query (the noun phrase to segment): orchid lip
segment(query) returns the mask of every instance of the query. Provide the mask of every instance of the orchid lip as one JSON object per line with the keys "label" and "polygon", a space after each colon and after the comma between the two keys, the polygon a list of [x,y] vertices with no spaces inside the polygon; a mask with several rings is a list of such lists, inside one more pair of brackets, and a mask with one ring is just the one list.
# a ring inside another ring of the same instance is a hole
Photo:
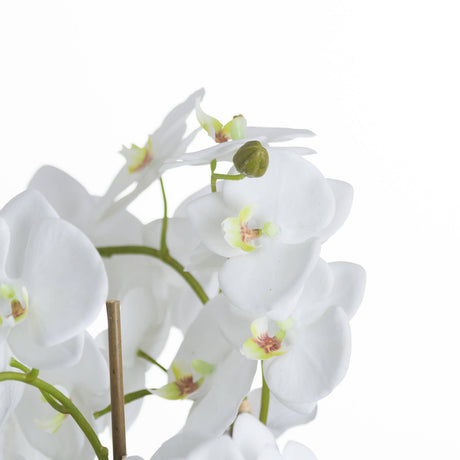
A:
{"label": "orchid lip", "polygon": [[13,286],[2,284],[0,287],[0,296],[8,302],[9,302],[10,313],[3,315],[0,314],[0,326],[4,325],[11,327],[25,319],[27,315],[29,304],[27,291],[24,286],[21,290],[23,301],[20,300],[15,288]]}
{"label": "orchid lip", "polygon": [[139,171],[143,169],[153,160],[153,156],[152,143],[150,137],[145,146],[141,148],[134,144],[132,144],[130,149],[124,148],[122,152],[126,158],[129,173],[134,173]]}
{"label": "orchid lip", "polygon": [[270,335],[268,331],[268,317],[262,317],[253,321],[251,325],[252,337],[246,340],[241,349],[241,353],[251,359],[263,360],[282,355],[288,351],[288,349],[283,342],[285,338],[287,331],[293,326],[294,322],[292,319],[277,323],[279,328],[277,332],[273,335]]}
{"label": "orchid lip", "polygon": [[[169,383],[158,389],[152,392],[163,398],[173,400],[184,399],[193,394],[201,387],[207,375],[211,374],[214,370],[215,366],[205,361],[199,360],[192,360],[191,366],[186,366],[181,362],[173,362],[172,369],[175,379],[175,381]],[[192,372],[192,369],[202,376],[196,380]]]}
{"label": "orchid lip", "polygon": [[258,247],[259,239],[263,236],[271,238],[277,237],[279,234],[279,229],[277,225],[267,221],[262,228],[249,228],[249,222],[254,213],[255,205],[249,204],[242,209],[237,217],[229,217],[222,222],[222,227],[225,239],[232,247],[239,248],[246,252],[250,252]]}

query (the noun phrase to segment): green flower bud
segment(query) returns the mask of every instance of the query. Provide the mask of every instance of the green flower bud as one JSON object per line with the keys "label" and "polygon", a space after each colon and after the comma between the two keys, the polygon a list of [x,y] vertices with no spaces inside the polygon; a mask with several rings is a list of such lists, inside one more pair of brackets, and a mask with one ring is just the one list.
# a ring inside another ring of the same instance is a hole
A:
{"label": "green flower bud", "polygon": [[264,175],[268,167],[269,161],[269,156],[267,151],[259,141],[249,141],[242,146],[235,154],[233,158],[233,162],[238,172],[248,177],[260,177]]}

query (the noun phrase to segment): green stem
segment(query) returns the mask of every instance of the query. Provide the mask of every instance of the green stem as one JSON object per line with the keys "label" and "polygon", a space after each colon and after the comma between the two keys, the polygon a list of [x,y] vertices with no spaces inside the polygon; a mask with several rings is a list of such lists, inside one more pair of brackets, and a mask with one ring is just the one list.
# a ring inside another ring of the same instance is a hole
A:
{"label": "green stem", "polygon": [[213,173],[213,177],[216,179],[231,180],[241,180],[245,178],[246,176],[243,174],[233,175],[223,174]]}
{"label": "green stem", "polygon": [[[132,402],[145,396],[152,395],[151,391],[147,389],[142,389],[144,390],[139,390],[134,392],[128,393],[124,396],[124,400],[125,404]],[[110,412],[111,410],[111,405],[108,405],[108,406],[101,410],[93,413],[94,418],[96,419]]]}
{"label": "green stem", "polygon": [[98,459],[101,460],[108,460],[108,449],[102,445],[97,435],[90,424],[76,406],[64,394],[48,383],[38,378],[32,379],[31,380],[30,375],[16,372],[0,372],[0,381],[19,381],[38,388],[39,390],[48,394],[64,406],[66,410],[73,418],[85,435],[92,446]]}
{"label": "green stem", "polygon": [[168,249],[166,239],[168,223],[167,208],[167,202],[166,195],[162,178],[160,176],[160,182],[163,199],[164,209],[164,214],[162,224],[161,238],[161,242],[160,249],[161,247],[161,252],[166,255],[168,253]]}
{"label": "green stem", "polygon": [[[11,358],[9,363],[11,367],[16,368],[24,372],[28,376],[29,380],[35,380],[38,376],[38,369],[33,369],[31,370],[21,363],[14,358]],[[40,390],[41,393],[47,402],[57,411],[64,414],[68,414],[67,409],[62,405],[57,402],[54,398],[44,391]]]}
{"label": "green stem", "polygon": [[57,411],[64,414],[69,414],[69,412],[63,405],[58,403],[52,396],[47,393],[43,391],[41,391],[41,393],[47,402]]}
{"label": "green stem", "polygon": [[161,260],[175,270],[178,274],[182,276],[199,298],[204,305],[209,299],[207,295],[200,284],[193,275],[189,272],[175,259],[168,254],[161,253],[161,250],[145,246],[133,246],[122,246],[100,247],[97,249],[102,257],[110,257],[114,255],[119,255],[134,254],[151,256]]}
{"label": "green stem", "polygon": [[266,425],[267,421],[269,405],[270,397],[270,391],[265,380],[263,369],[263,361],[261,361],[262,377],[262,384],[261,403],[260,407],[259,420]]}
{"label": "green stem", "polygon": [[163,372],[167,373],[168,372],[166,368],[159,363],[153,358],[146,353],[139,349],[137,352],[137,356],[144,359],[160,368]]}
{"label": "green stem", "polygon": [[239,174],[235,175],[225,174],[215,173],[215,170],[217,166],[217,160],[213,159],[210,164],[211,172],[211,189],[213,193],[217,191],[217,181],[218,179],[227,180],[241,180],[247,177],[243,174]]}
{"label": "green stem", "polygon": [[216,168],[217,164],[217,159],[213,159],[210,164],[211,172],[211,187],[212,193],[215,193],[217,190],[217,186],[216,184],[217,180],[214,175],[214,172]]}

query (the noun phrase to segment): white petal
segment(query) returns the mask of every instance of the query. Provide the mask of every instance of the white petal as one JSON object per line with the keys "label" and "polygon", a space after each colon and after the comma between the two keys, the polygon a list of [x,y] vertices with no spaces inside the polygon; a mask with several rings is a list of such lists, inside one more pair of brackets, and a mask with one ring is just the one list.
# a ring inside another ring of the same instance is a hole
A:
{"label": "white petal", "polygon": [[[18,404],[22,396],[24,388],[24,384],[22,382],[4,381],[0,383],[0,432],[2,431],[4,423],[5,423]],[[8,366],[8,362],[11,356],[6,345],[4,344],[0,344],[0,372],[7,371],[16,371],[16,369],[11,368]]]}
{"label": "white petal", "polygon": [[49,460],[49,458],[42,455],[41,453],[31,446],[24,436],[16,417],[13,415],[8,421],[8,422],[0,432],[0,460]]}
{"label": "white petal", "polygon": [[270,447],[266,447],[266,448],[259,452],[257,457],[257,460],[282,460],[282,457],[277,447],[276,448]]}
{"label": "white petal", "polygon": [[[174,213],[174,217],[183,218],[188,218],[188,214],[187,209],[190,203],[198,198],[209,195],[211,191],[210,185],[209,184],[201,188],[187,197],[184,201],[181,202]],[[219,186],[222,182],[217,182]],[[218,191],[222,191],[219,188]]]}
{"label": "white petal", "polygon": [[30,235],[35,231],[36,225],[46,218],[58,216],[51,206],[39,192],[30,190],[19,194],[9,202],[5,206],[0,213],[0,217],[4,219],[8,226],[10,231],[10,242],[6,266],[6,272],[10,278],[19,278],[24,264],[24,255]]}
{"label": "white petal", "polygon": [[286,141],[302,137],[305,138],[316,136],[312,131],[305,129],[280,128],[270,127],[251,127],[247,126],[245,132],[247,140],[254,137],[266,137],[267,142],[279,142]]}
{"label": "white petal", "polygon": [[142,225],[140,221],[128,212],[124,211],[101,220],[100,215],[104,210],[104,199],[90,195],[82,185],[68,174],[56,168],[49,166],[44,166],[38,170],[29,184],[29,188],[41,192],[61,217],[81,229],[93,242],[97,246],[102,246],[142,244]]}
{"label": "white petal", "polygon": [[334,281],[333,269],[324,260],[320,259],[314,269],[306,280],[295,310],[292,316],[304,324],[311,323],[319,318],[331,304],[327,300],[331,293]]}
{"label": "white petal", "polygon": [[255,316],[233,306],[225,296],[220,294],[208,302],[210,303],[207,304],[215,310],[217,319],[221,332],[224,336],[232,345],[236,350],[240,350],[245,341],[252,336],[251,327],[251,323]]}
{"label": "white petal", "polygon": [[99,221],[90,229],[91,231],[88,235],[91,239],[94,245],[98,247],[105,246],[130,245],[141,245],[142,243],[143,230],[144,226],[137,218],[125,210],[119,212]]}
{"label": "white petal", "polygon": [[3,281],[6,276],[5,269],[9,246],[10,246],[10,233],[9,228],[7,224],[4,219],[0,217],[0,278]]}
{"label": "white petal", "polygon": [[82,331],[94,321],[106,299],[107,291],[107,279],[101,258],[88,238],[75,227],[68,223],[57,219],[47,219],[37,225],[28,242],[24,258],[25,263],[23,279],[29,294],[30,303],[27,321],[33,321],[32,330],[37,341],[46,346],[54,345],[69,339]]}
{"label": "white petal", "polygon": [[101,395],[109,392],[109,371],[107,363],[102,354],[97,347],[93,338],[88,333],[84,333],[84,344],[82,354],[80,360],[74,365],[70,367],[54,369],[46,372],[46,378],[51,381],[66,388],[71,392],[77,389],[88,395]]}
{"label": "white petal", "polygon": [[[168,219],[167,228],[167,243],[171,256],[185,265],[187,264],[190,256],[193,251],[199,245],[200,240],[190,221],[185,218],[172,217]],[[145,226],[144,231],[144,240],[145,244],[156,248],[160,248],[163,219],[158,219]]]}
{"label": "white petal", "polygon": [[30,330],[30,322],[27,317],[21,324],[15,326],[10,332],[8,339],[9,346],[18,360],[22,362],[29,367],[37,368],[41,370],[74,365],[80,358],[82,354],[84,342],[84,333],[80,334],[67,341],[54,346],[43,346],[34,340],[34,336]]}
{"label": "white petal", "polygon": [[240,210],[248,204],[255,204],[254,221],[261,225],[268,221],[279,226],[282,241],[286,243],[299,243],[310,237],[318,235],[330,222],[335,212],[335,200],[332,192],[326,180],[322,175],[311,163],[295,154],[288,152],[270,154],[270,161],[268,169],[265,175],[259,178],[252,178],[239,181],[224,181],[223,188],[223,200],[230,208]]}
{"label": "white petal", "polygon": [[329,305],[339,306],[345,311],[350,319],[352,318],[362,301],[366,282],[366,273],[363,268],[359,265],[348,262],[335,262],[329,264],[333,273],[334,283],[332,291],[328,301]]}
{"label": "white petal", "polygon": [[[161,321],[164,319],[164,313],[159,305],[156,305],[150,290],[139,287],[131,289],[123,298],[121,305],[121,325],[122,337],[123,357],[124,363],[128,366],[133,366],[137,358],[137,352],[141,347],[145,352],[149,352],[140,345],[150,337],[155,342],[159,340],[164,343],[165,335],[161,333],[159,335],[160,330],[166,329],[166,337],[169,330],[169,323]],[[158,331],[153,334],[153,330],[157,325],[161,326]]]}
{"label": "white petal", "polygon": [[307,155],[316,154],[317,152],[311,148],[303,147],[284,146],[276,147],[270,146],[270,153],[283,152],[287,151],[291,153],[294,153],[298,155]]}
{"label": "white petal", "polygon": [[267,314],[272,318],[278,320],[284,320],[292,313],[302,289],[306,278],[314,267],[318,259],[320,247],[317,240],[313,239],[295,245],[283,244],[276,240],[270,242],[248,254],[228,260],[222,268],[219,274],[219,278],[222,291],[235,306],[257,316]]}
{"label": "white petal", "polygon": [[223,143],[217,144],[209,148],[193,152],[187,152],[178,159],[180,163],[177,165],[200,165],[209,164],[214,159],[221,161],[232,161],[233,156],[240,147],[248,141],[244,139],[242,140],[236,140]]}
{"label": "white petal", "polygon": [[172,152],[172,145],[181,140],[186,130],[186,120],[194,109],[197,101],[201,101],[204,95],[204,89],[199,89],[190,95],[186,100],[175,107],[165,118],[160,126],[152,135],[153,150],[162,157],[169,156]]}
{"label": "white petal", "polygon": [[[267,422],[267,426],[271,431],[275,437],[278,437],[288,429],[292,427],[305,424],[313,420],[316,416],[317,408],[315,404],[310,404],[309,407],[304,407],[302,412],[299,412],[284,405],[271,393],[270,398]],[[248,395],[248,399],[252,414],[256,417],[258,417],[260,409],[261,393],[261,388],[254,390]]]}
{"label": "white petal", "polygon": [[183,430],[199,430],[204,433],[216,436],[222,434],[227,427],[233,422],[238,412],[239,407],[242,401],[249,392],[256,369],[257,362],[246,358],[241,355],[239,351],[232,351],[225,359],[220,361],[215,370],[208,378],[212,378],[211,386],[203,397],[194,403],[190,412]]}
{"label": "white petal", "polygon": [[292,339],[290,350],[281,356],[268,360],[264,366],[265,378],[270,389],[279,400],[290,407],[295,409],[297,403],[308,403],[313,404],[330,393],[343,378],[347,370],[351,349],[351,340],[348,319],[344,311],[339,308],[331,308],[316,322],[306,327],[300,327],[296,330],[289,330],[291,334],[296,333],[295,339]]}
{"label": "white petal", "polygon": [[42,166],[35,174],[29,183],[28,188],[40,192],[57,212],[61,218],[72,223],[86,232],[86,223],[89,219],[89,215],[94,212],[94,200],[80,183],[68,174],[57,168],[50,166]]}
{"label": "white petal", "polygon": [[217,313],[207,304],[201,311],[186,333],[184,340],[176,355],[175,359],[187,363],[189,366],[193,359],[202,360],[214,365],[221,363],[229,353],[231,348],[220,332],[216,316]]}
{"label": "white petal", "polygon": [[222,436],[218,438],[211,440],[195,449],[190,455],[186,457],[186,460],[244,460],[246,459],[242,456],[234,442],[227,436]]}
{"label": "white petal", "polygon": [[190,221],[208,249],[224,257],[230,257],[244,253],[241,249],[232,247],[225,239],[221,224],[227,217],[237,217],[239,212],[226,206],[222,198],[221,193],[217,192],[200,198],[190,203],[187,209]]}
{"label": "white petal", "polygon": [[39,391],[35,388],[27,386],[25,389],[23,398],[16,411],[17,417],[24,434],[30,444],[48,457],[54,460],[65,458],[78,458],[79,451],[83,448],[84,436],[78,426],[69,415],[67,416],[55,433],[47,432],[38,425],[54,417],[58,414],[47,402],[42,399]]}
{"label": "white petal", "polygon": [[331,179],[327,179],[327,182],[335,197],[335,213],[332,219],[327,226],[322,231],[320,237],[322,241],[326,241],[331,236],[341,227],[347,218],[350,212],[353,199],[353,189],[351,185],[345,182]]}
{"label": "white petal", "polygon": [[257,419],[254,415],[244,413],[239,415],[233,427],[233,437],[234,441],[243,455],[245,459],[257,459],[260,452],[268,447],[277,450],[275,438],[268,428]]}
{"label": "white petal", "polygon": [[303,445],[294,441],[289,441],[286,445],[283,451],[283,460],[316,460],[316,457],[310,449]]}
{"label": "white petal", "polygon": [[201,444],[206,442],[210,437],[198,432],[190,432],[180,432],[176,435],[163,443],[159,450],[154,454],[151,460],[177,460],[185,458],[188,454],[197,448]]}

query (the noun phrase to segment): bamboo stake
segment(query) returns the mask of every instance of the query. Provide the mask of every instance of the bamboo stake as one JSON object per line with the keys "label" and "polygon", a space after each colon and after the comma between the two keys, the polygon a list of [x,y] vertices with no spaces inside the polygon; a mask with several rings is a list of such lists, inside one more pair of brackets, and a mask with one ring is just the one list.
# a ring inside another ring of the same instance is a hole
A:
{"label": "bamboo stake", "polygon": [[108,325],[109,356],[111,395],[112,423],[113,460],[121,460],[126,458],[126,441],[125,428],[124,405],[124,394],[123,383],[122,360],[121,332],[120,319],[120,302],[116,300],[111,300],[106,302]]}

